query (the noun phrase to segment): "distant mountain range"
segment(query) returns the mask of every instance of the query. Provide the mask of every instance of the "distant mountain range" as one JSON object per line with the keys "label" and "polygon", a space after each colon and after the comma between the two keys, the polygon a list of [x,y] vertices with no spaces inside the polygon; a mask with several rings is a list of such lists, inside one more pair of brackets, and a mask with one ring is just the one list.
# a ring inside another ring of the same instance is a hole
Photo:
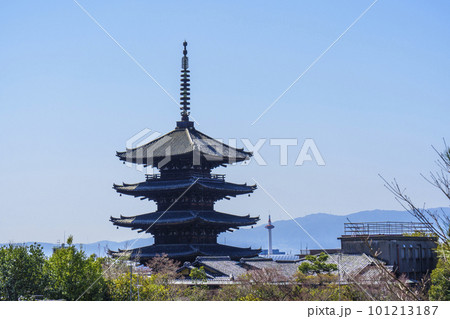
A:
{"label": "distant mountain range", "polygon": [[[272,222],[275,227],[272,231],[273,241],[273,247],[282,251],[293,254],[297,253],[302,249],[308,249],[329,248],[340,248],[340,243],[338,239],[344,232],[344,223],[349,222],[379,222],[384,221],[407,222],[418,222],[409,212],[401,211],[377,210],[359,212],[347,215],[334,215],[323,213],[317,213],[297,218],[295,220],[284,220]],[[218,243],[243,247],[261,248],[266,249],[268,245],[268,236],[267,231],[263,225],[252,228],[246,228],[233,232],[222,233],[218,239]],[[143,239],[131,240],[120,242],[109,241],[105,240],[88,244],[74,244],[78,247],[81,247],[88,255],[93,254],[105,256],[107,249],[115,250],[129,248],[134,248],[153,244],[153,238],[145,238]],[[58,245],[54,243],[44,243],[40,242],[46,255],[51,255],[54,247]],[[437,208],[431,210],[440,211],[447,215],[450,215],[450,208]]]}
{"label": "distant mountain range", "polygon": [[[380,222],[384,221],[403,222],[419,222],[408,212],[404,211],[382,210],[373,210],[371,211],[363,211],[347,215],[334,215],[323,213],[318,213],[296,218],[295,221],[291,220],[285,220],[273,222],[275,227],[272,231],[273,243],[273,247],[281,250],[287,253],[298,253],[300,249],[340,248],[340,242],[337,238],[344,234],[344,223],[353,222]],[[234,245],[245,247],[251,246],[254,248],[267,248],[268,244],[268,232],[263,226],[259,226],[252,229],[242,229],[232,233],[227,233],[219,235],[219,243],[223,244]],[[430,210],[450,215],[450,208],[437,208]],[[311,236],[309,236],[304,230],[306,230]],[[303,230],[299,225],[305,229]]]}

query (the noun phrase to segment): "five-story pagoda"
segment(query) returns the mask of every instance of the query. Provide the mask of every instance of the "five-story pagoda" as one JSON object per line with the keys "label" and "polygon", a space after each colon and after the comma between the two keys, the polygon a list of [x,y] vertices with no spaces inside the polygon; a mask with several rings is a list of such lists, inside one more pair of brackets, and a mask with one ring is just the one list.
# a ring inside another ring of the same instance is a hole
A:
{"label": "five-story pagoda", "polygon": [[118,193],[155,201],[158,211],[137,216],[114,218],[109,219],[115,225],[149,233],[154,236],[154,245],[110,253],[115,256],[130,252],[132,260],[138,258],[142,264],[158,255],[166,254],[171,258],[183,261],[193,260],[198,256],[227,256],[235,260],[245,257],[257,256],[260,251],[249,248],[241,248],[217,244],[217,234],[257,223],[259,217],[239,216],[214,211],[214,203],[219,200],[243,194],[250,194],[256,189],[256,185],[226,183],[224,175],[212,174],[211,171],[216,167],[243,161],[249,158],[252,154],[241,149],[234,148],[220,142],[196,130],[193,122],[189,120],[190,111],[190,76],[188,68],[187,43],[184,43],[181,78],[181,119],[174,130],[146,144],[117,154],[121,161],[154,167],[160,169],[160,174],[146,175],[146,181],[135,184],[114,185],[113,187]]}

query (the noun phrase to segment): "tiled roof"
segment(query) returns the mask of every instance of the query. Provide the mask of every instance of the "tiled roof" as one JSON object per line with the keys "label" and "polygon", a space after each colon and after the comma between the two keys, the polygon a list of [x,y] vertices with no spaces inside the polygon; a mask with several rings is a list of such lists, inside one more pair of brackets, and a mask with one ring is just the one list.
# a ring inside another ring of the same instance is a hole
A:
{"label": "tiled roof", "polygon": [[248,257],[257,256],[260,250],[257,250],[249,248],[242,248],[216,244],[175,244],[171,245],[153,245],[127,250],[119,250],[118,252],[110,251],[109,254],[117,258],[123,254],[131,254],[130,257],[132,259],[139,256],[141,260],[152,258],[158,255],[167,254],[169,258],[179,259],[186,258],[193,256],[228,256],[232,259],[239,259],[243,257]]}
{"label": "tiled roof", "polygon": [[243,264],[250,266],[249,270],[266,269],[273,269],[277,271],[281,275],[286,278],[291,278],[295,275],[298,270],[299,263],[294,261],[289,262],[283,261],[284,262],[279,262],[271,260],[254,258],[256,259],[250,260],[252,259],[242,260]]}
{"label": "tiled roof", "polygon": [[339,264],[339,265],[344,275],[348,275],[355,276],[365,268],[371,264],[375,264],[375,260],[371,257],[365,254],[332,254],[326,262],[331,263]]}
{"label": "tiled roof", "polygon": [[162,159],[166,158],[169,153],[172,158],[183,157],[192,159],[192,152],[199,152],[204,159],[211,162],[226,163],[230,163],[242,161],[248,159],[252,154],[241,149],[237,149],[229,146],[202,133],[191,126],[191,128],[178,128],[144,145],[132,149],[128,149],[124,152],[117,152],[117,156],[123,161],[153,166],[157,166]]}
{"label": "tiled roof", "polygon": [[206,224],[213,223],[218,226],[235,227],[253,225],[259,220],[259,217],[239,216],[218,212],[213,210],[207,211],[200,211],[185,210],[179,211],[156,212],[128,217],[122,216],[118,218],[111,217],[110,220],[115,225],[125,227],[129,227],[146,229],[151,225],[159,226],[164,225],[176,225],[192,223],[201,223]]}
{"label": "tiled roof", "polygon": [[[372,281],[378,278],[382,271],[377,267],[377,263],[376,259],[365,254],[330,254],[328,259],[325,263],[332,263],[338,265],[340,271],[332,272],[337,275],[339,273],[341,281],[353,281],[356,277],[360,281]],[[300,263],[305,262],[310,262],[303,259]],[[389,267],[388,270],[392,270]]]}
{"label": "tiled roof", "polygon": [[157,179],[135,184],[128,184],[118,185],[114,184],[113,187],[117,192],[129,195],[148,197],[148,198],[152,199],[162,193],[177,190],[182,190],[186,189],[192,185],[192,190],[203,190],[214,191],[225,196],[235,196],[241,194],[251,193],[256,189],[256,185],[238,184],[230,183],[207,178],[198,178],[190,177],[192,178],[177,180],[161,180]]}
{"label": "tiled roof", "polygon": [[[266,270],[273,269],[280,275],[276,281],[283,281],[292,279],[298,271],[298,266],[303,262],[310,262],[305,260],[297,261],[275,261],[269,258],[256,257],[248,258],[241,258],[238,263],[225,256],[203,257],[199,256],[193,263],[186,263],[185,265],[193,266],[197,267],[204,266],[210,276],[214,277],[214,279],[231,278],[238,280],[238,277],[244,274],[248,271]],[[357,255],[343,254],[339,254],[339,262],[337,258],[338,254],[330,256],[326,263],[339,263],[340,267],[341,282],[347,282],[355,279],[359,282],[375,282],[381,278],[382,272],[375,264],[375,259],[364,254]],[[387,270],[392,270],[390,266]]]}
{"label": "tiled roof", "polygon": [[202,257],[198,257],[193,264],[194,266],[199,267],[203,266],[207,268],[213,269],[223,274],[224,276],[236,278],[246,273],[246,269],[239,265],[239,262],[231,260],[228,256],[222,257]]}
{"label": "tiled roof", "polygon": [[265,258],[269,258],[275,261],[283,262],[284,261],[288,262],[293,261],[298,261],[301,259],[296,255],[277,254],[274,254],[270,255],[259,255],[260,257]]}

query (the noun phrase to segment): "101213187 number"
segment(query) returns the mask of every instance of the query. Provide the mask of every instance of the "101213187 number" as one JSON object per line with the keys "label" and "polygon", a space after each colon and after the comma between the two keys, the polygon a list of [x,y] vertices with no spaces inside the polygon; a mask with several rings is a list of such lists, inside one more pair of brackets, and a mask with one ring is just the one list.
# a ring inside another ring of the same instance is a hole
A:
{"label": "101213187 number", "polygon": [[393,316],[400,315],[400,316],[417,315],[433,316],[437,313],[438,306],[422,306],[419,305],[415,306],[369,306],[369,315],[378,315]]}

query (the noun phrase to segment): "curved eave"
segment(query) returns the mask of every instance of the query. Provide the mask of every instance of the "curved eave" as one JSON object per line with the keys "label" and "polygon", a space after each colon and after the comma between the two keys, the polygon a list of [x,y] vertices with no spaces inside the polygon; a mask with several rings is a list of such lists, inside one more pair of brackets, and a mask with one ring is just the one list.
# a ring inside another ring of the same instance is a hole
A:
{"label": "curved eave", "polygon": [[232,228],[237,229],[240,227],[255,225],[259,221],[259,217],[250,217],[250,215],[242,216],[238,216],[212,211],[199,212],[189,211],[170,211],[165,213],[157,212],[134,216],[129,217],[121,216],[117,218],[111,216],[110,220],[115,226],[126,227],[136,229],[148,230],[149,226],[172,226],[190,224],[209,224],[218,226],[224,229]]}
{"label": "curved eave", "polygon": [[[168,158],[166,155],[162,156],[153,156],[139,157],[135,156],[135,151],[131,151],[120,152],[116,152],[116,155],[121,161],[136,164],[145,165],[143,166],[159,167],[159,163],[166,160]],[[202,152],[200,152],[201,157],[207,161],[214,164],[215,167],[221,164],[231,164],[249,160],[252,154],[247,155],[242,155],[234,157],[222,156],[216,156]],[[169,157],[170,161],[178,161],[184,159],[190,159],[194,158],[194,151],[187,151],[189,152],[174,154]]]}
{"label": "curved eave", "polygon": [[[234,155],[233,157],[239,158],[248,158],[254,155],[252,154],[254,153],[245,151],[243,148],[235,148],[230,146],[211,137],[201,132],[196,130],[193,130],[188,132],[191,136],[196,134],[203,138],[197,139],[195,140],[198,141],[213,141],[219,145],[220,145],[222,149],[226,149]],[[210,148],[210,145],[206,145],[206,147]],[[229,158],[233,158],[228,156],[227,156],[223,156]]]}
{"label": "curved eave", "polygon": [[[215,191],[225,196],[232,196],[251,193],[258,187],[255,185],[235,184],[224,182],[207,182],[199,180],[196,182],[192,179],[182,183],[162,183],[157,181],[155,182],[145,182],[133,184],[128,184],[124,183],[121,185],[113,184],[113,189],[120,193],[137,197],[153,197],[163,194],[167,192],[182,191],[191,186],[193,191],[196,189],[209,190]],[[194,181],[196,185],[193,185]]]}
{"label": "curved eave", "polygon": [[153,245],[127,250],[109,251],[109,254],[114,257],[118,257],[126,255],[130,256],[131,259],[139,256],[140,259],[147,259],[166,254],[170,258],[183,258],[193,256],[230,256],[231,259],[236,259],[254,257],[258,255],[261,251],[261,249],[256,249],[236,247],[218,244],[181,244],[179,245]]}
{"label": "curved eave", "polygon": [[[146,154],[148,149],[153,146],[159,142],[160,142],[161,146],[165,145],[164,139],[171,139],[170,136],[171,135],[178,131],[175,129],[153,140],[148,143],[135,148],[129,149],[123,152],[116,152],[116,156],[117,156],[123,161],[129,162],[132,163],[138,163],[136,158],[137,157],[133,155],[137,152],[140,154]],[[154,158],[152,157],[147,157],[150,158]],[[140,163],[138,164],[142,164],[144,163]]]}
{"label": "curved eave", "polygon": [[116,152],[116,156],[122,161],[156,167],[163,160],[167,158],[167,150],[171,151],[171,160],[182,159],[192,160],[194,152],[199,152],[202,157],[207,161],[215,163],[216,166],[222,163],[232,163],[244,161],[248,159],[252,156],[252,152],[248,152],[243,149],[237,149],[212,138],[205,134],[192,128],[190,129],[182,129],[178,128],[144,145],[121,152]]}

